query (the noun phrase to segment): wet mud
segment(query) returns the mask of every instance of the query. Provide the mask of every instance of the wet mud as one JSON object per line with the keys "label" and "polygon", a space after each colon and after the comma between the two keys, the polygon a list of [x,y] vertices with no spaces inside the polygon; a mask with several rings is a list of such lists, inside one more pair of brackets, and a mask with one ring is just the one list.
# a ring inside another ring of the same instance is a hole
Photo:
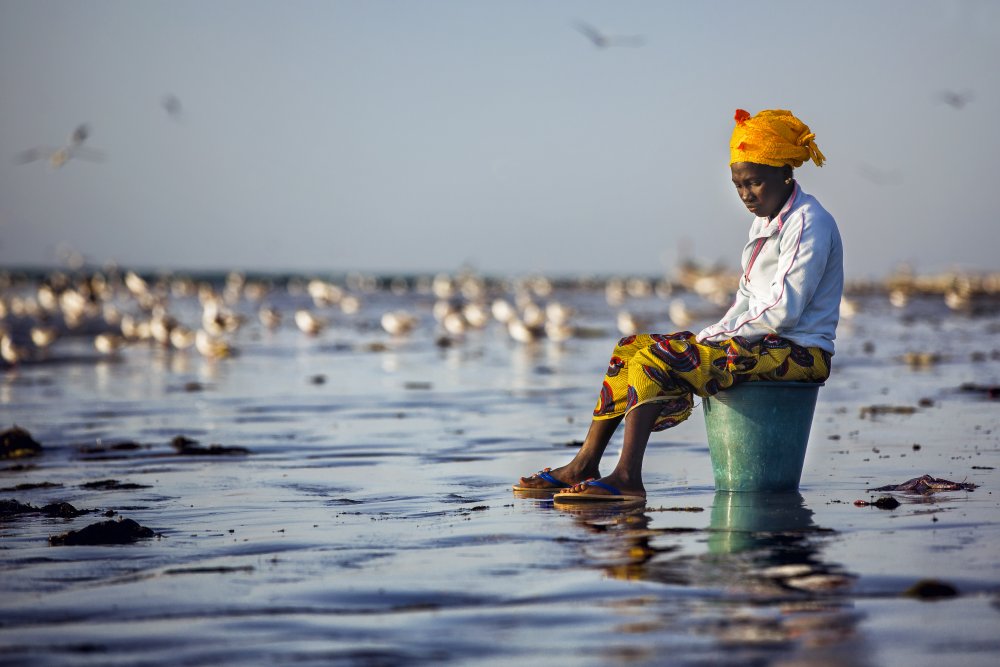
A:
{"label": "wet mud", "polygon": [[[860,299],[839,330],[833,375],[819,393],[800,489],[783,495],[715,492],[701,406],[686,424],[653,436],[644,463],[645,506],[599,508],[556,505],[549,496],[514,496],[510,487],[520,476],[568,461],[580,445],[617,330],[604,290],[564,287],[534,298],[572,305],[582,337],[518,343],[497,323],[459,334],[444,331],[431,312],[435,299],[426,293],[369,290],[354,316],[329,307],[327,328],[307,336],[290,323],[270,330],[244,310],[247,325],[230,339],[239,354],[212,359],[150,342],[125,344],[110,358],[92,354],[92,340],[66,335],[49,354],[72,362],[39,362],[0,370],[0,429],[23,428],[39,447],[10,447],[34,454],[0,466],[0,663],[42,665],[439,665],[562,664],[585,665],[795,665],[993,664],[1000,653],[1000,574],[995,563],[1000,541],[1000,414],[986,389],[1000,384],[1000,356],[993,347],[1000,315],[951,313],[942,303],[913,299],[901,309],[877,293]],[[403,308],[416,312],[419,325],[406,336],[390,336],[376,327],[382,313]],[[957,484],[928,493],[911,490],[874,491],[927,476]],[[267,297],[288,314],[311,303],[304,283],[300,290]],[[627,302],[636,312],[664,312],[663,302],[649,294]],[[906,353],[938,348],[943,339],[954,344],[938,358],[915,364]],[[177,309],[179,319],[201,316],[193,291]],[[612,440],[602,472],[610,469],[621,448],[621,433]],[[675,328],[666,317],[650,325],[665,332]]]}

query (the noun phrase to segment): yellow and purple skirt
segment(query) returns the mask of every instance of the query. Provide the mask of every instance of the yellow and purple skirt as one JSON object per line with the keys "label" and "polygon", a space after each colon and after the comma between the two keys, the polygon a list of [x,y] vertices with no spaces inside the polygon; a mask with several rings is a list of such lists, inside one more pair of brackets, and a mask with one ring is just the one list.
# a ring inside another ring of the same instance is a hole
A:
{"label": "yellow and purple skirt", "polygon": [[661,405],[653,430],[660,431],[684,421],[692,412],[694,394],[702,397],[711,396],[736,384],[749,381],[778,381],[823,382],[830,376],[831,354],[819,348],[805,348],[773,334],[752,343],[739,336],[719,343],[698,343],[693,332],[683,331],[670,334],[641,334],[622,338],[613,352],[593,415],[596,420],[619,418],[636,406],[654,402]]}

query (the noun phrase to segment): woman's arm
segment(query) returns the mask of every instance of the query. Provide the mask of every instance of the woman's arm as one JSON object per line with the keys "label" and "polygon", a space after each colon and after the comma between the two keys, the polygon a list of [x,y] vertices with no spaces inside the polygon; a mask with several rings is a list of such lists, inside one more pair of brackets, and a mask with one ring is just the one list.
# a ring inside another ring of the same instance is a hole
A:
{"label": "woman's arm", "polygon": [[[722,320],[699,333],[698,340],[716,342],[736,336],[758,339],[769,334],[779,334],[795,325],[810,302],[824,274],[832,245],[831,225],[827,223],[828,218],[821,216],[813,217],[802,211],[789,218],[778,239],[778,255],[773,277],[768,284],[757,288],[751,282],[744,296],[745,279],[741,279],[741,287],[734,305]],[[745,310],[739,313],[733,310],[746,298]]]}

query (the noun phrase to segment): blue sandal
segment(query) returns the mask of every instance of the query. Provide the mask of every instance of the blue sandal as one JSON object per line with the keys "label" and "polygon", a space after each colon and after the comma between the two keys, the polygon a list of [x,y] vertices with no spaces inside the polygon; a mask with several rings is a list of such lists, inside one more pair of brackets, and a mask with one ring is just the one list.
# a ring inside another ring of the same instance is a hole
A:
{"label": "blue sandal", "polygon": [[573,486],[563,482],[553,477],[550,473],[551,468],[545,468],[537,472],[534,476],[543,480],[554,486],[548,487],[535,487],[521,486],[517,483],[512,487],[514,491],[522,491],[533,492],[550,491],[557,492],[563,489],[567,489]]}
{"label": "blue sandal", "polygon": [[645,502],[645,496],[624,494],[618,489],[611,485],[596,479],[590,479],[581,483],[589,487],[597,487],[609,493],[567,492],[559,492],[552,498],[557,502],[569,502],[573,503],[586,502],[604,502],[608,501],[627,502],[636,502],[640,501]]}

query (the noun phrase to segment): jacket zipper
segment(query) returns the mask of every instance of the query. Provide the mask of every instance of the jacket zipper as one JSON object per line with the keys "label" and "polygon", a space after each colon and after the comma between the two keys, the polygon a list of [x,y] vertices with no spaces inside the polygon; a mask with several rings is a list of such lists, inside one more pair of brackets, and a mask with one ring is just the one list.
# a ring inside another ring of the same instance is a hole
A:
{"label": "jacket zipper", "polygon": [[749,274],[753,266],[756,259],[768,237],[764,237],[757,240],[747,267],[744,277],[746,282],[750,282]]}

